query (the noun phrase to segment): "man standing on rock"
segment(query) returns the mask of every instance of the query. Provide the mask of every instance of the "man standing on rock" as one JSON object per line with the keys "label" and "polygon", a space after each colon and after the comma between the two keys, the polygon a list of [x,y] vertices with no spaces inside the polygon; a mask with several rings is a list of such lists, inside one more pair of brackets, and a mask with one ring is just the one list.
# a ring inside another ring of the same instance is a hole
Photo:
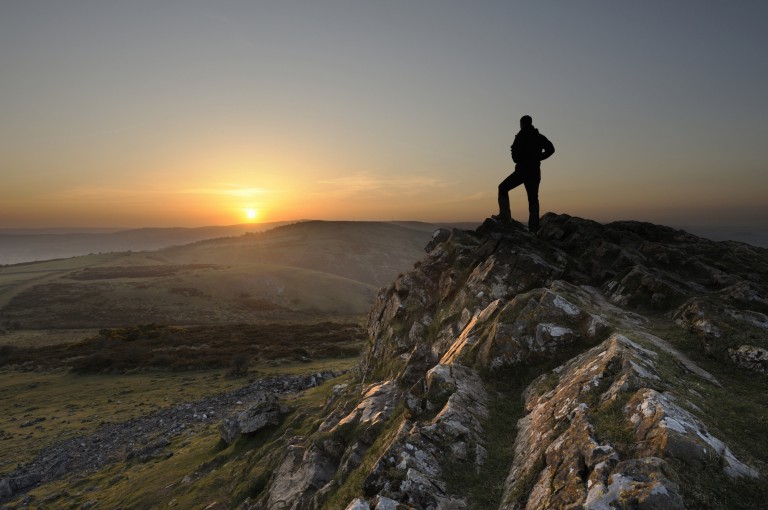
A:
{"label": "man standing on rock", "polygon": [[521,129],[515,138],[511,148],[511,156],[516,165],[514,172],[501,182],[498,187],[498,200],[500,212],[492,217],[498,221],[505,222],[511,221],[511,213],[508,192],[521,184],[525,186],[529,204],[529,231],[535,233],[539,226],[539,208],[538,191],[541,178],[540,162],[550,157],[555,151],[552,143],[533,126],[531,115],[525,115],[520,120]]}

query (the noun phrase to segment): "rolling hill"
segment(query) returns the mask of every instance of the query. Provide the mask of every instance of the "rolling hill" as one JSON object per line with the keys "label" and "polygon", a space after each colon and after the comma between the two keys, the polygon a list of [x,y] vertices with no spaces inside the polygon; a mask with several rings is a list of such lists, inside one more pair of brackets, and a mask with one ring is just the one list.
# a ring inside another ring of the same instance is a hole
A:
{"label": "rolling hill", "polygon": [[96,253],[155,250],[174,245],[183,245],[206,239],[241,235],[248,232],[258,232],[286,224],[285,221],[275,223],[249,224],[192,228],[145,228],[108,232],[92,229],[69,231],[65,229],[22,229],[0,230],[0,265],[73,257]]}
{"label": "rolling hill", "polygon": [[419,260],[435,226],[426,223],[342,222],[309,221],[279,227],[263,232],[209,240],[142,253],[127,252],[90,255],[65,259],[0,267],[0,327],[7,331],[121,327],[151,322],[174,325],[246,323],[264,319],[293,319],[332,315],[359,315],[367,312],[378,289]]}

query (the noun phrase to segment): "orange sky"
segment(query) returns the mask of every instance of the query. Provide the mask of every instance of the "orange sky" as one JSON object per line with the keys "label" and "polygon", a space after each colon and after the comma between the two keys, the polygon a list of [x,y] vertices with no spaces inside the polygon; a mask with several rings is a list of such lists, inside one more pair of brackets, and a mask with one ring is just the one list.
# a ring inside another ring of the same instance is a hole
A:
{"label": "orange sky", "polygon": [[[341,1],[258,3],[163,0],[149,3],[43,2],[11,2],[0,7],[0,174],[0,227],[102,227],[193,226],[247,222],[247,209],[258,211],[257,221],[320,219],[479,221],[496,211],[496,186],[513,169],[508,152],[522,114],[532,114],[536,126],[552,140],[558,152],[542,166],[541,209],[602,220],[635,219],[675,225],[762,225],[768,224],[768,153],[764,139],[768,131],[768,68],[763,59],[768,36],[761,23],[768,11],[763,3],[745,3],[740,9],[682,1],[627,4],[540,4],[413,2],[350,3]],[[524,190],[511,192],[513,216],[527,218]]]}

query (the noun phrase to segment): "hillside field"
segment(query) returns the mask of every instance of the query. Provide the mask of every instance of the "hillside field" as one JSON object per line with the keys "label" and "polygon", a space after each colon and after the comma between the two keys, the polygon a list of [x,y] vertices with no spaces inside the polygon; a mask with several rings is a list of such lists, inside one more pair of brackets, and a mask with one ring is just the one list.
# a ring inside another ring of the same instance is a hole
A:
{"label": "hillside field", "polygon": [[73,341],[104,328],[127,327],[143,324],[186,325],[246,324],[259,321],[300,320],[330,316],[357,316],[367,313],[377,290],[402,272],[410,269],[421,256],[435,225],[419,223],[340,222],[312,221],[283,226],[265,232],[213,239],[155,251],[107,253],[0,267],[0,344],[34,345]]}

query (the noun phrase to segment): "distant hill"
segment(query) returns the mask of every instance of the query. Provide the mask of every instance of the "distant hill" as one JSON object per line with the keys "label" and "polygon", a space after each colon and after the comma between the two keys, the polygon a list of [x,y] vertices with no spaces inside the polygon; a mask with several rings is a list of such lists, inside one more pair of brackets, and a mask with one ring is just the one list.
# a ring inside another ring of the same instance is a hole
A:
{"label": "distant hill", "polygon": [[65,258],[96,253],[155,250],[174,245],[182,245],[206,239],[241,235],[248,232],[258,232],[286,224],[287,222],[249,224],[192,228],[145,228],[107,232],[94,229],[75,229],[73,233],[62,229],[20,229],[0,230],[0,265]]}
{"label": "distant hill", "polygon": [[165,324],[224,324],[245,323],[261,319],[299,318],[322,315],[358,315],[368,312],[377,289],[412,267],[414,262],[422,257],[435,226],[423,223],[345,222],[308,221],[279,227],[264,232],[214,239],[142,253],[108,253],[0,267],[0,328],[25,330],[116,327],[155,322]]}
{"label": "distant hill", "polygon": [[768,248],[768,227],[734,227],[712,226],[682,226],[681,228],[695,235],[700,236],[715,241],[727,241],[731,240],[745,243],[759,247]]}

